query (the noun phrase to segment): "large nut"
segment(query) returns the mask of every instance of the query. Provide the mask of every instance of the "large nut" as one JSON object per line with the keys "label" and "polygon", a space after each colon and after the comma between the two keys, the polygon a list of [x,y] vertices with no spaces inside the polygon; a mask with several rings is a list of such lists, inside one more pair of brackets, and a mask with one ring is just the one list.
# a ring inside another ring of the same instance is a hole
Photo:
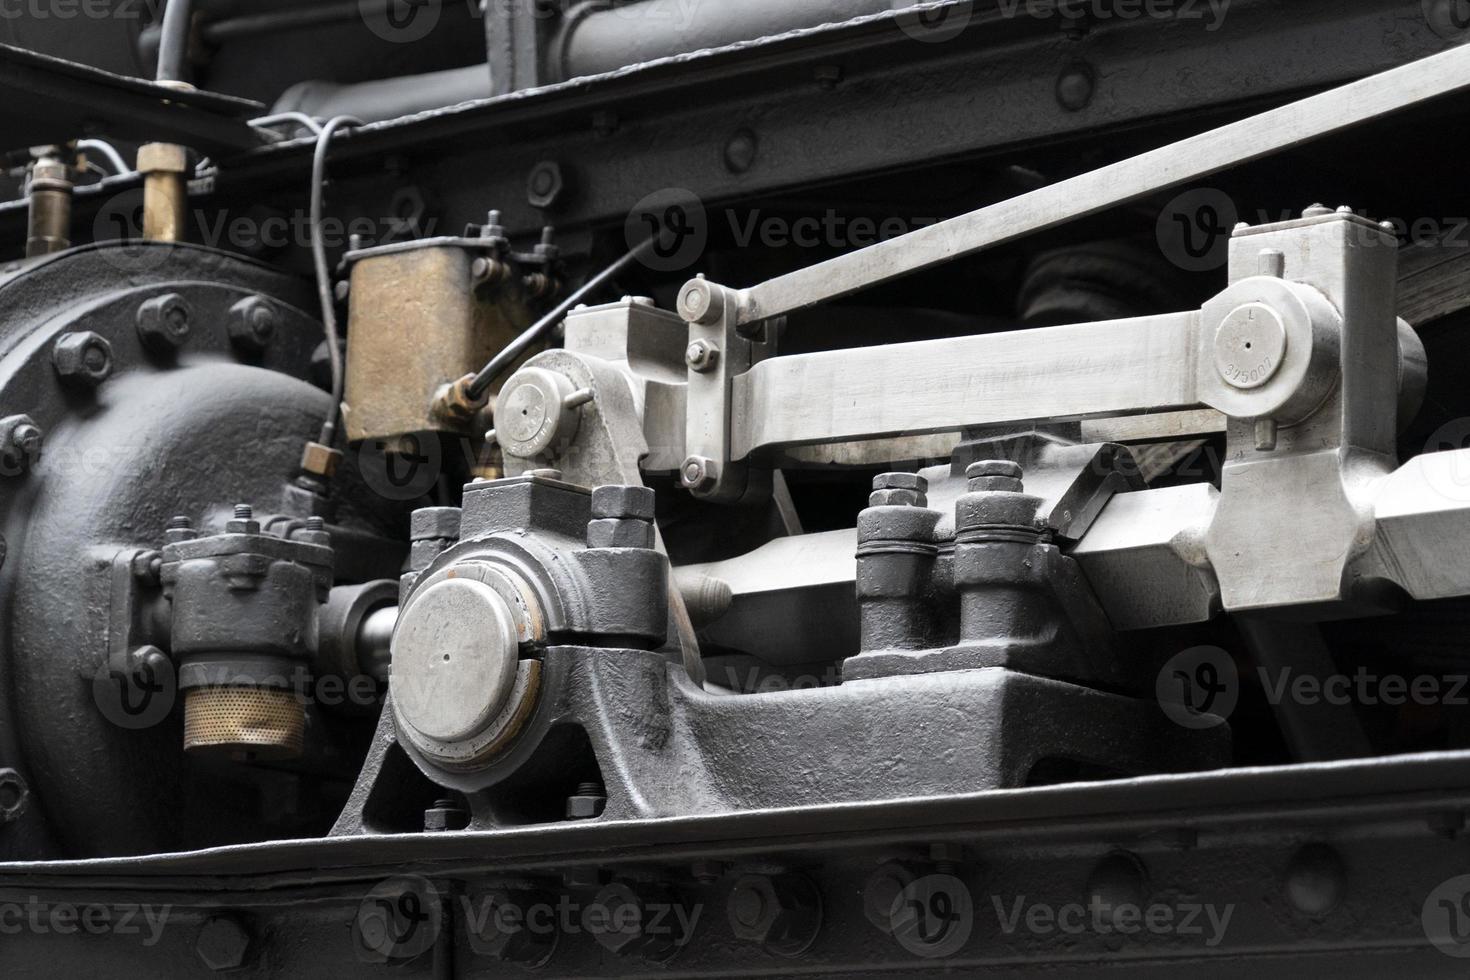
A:
{"label": "large nut", "polygon": [[186,341],[190,331],[191,310],[184,298],[176,293],[165,293],[145,301],[139,308],[136,319],[137,328],[144,345],[161,353],[176,350]]}
{"label": "large nut", "polygon": [[688,346],[685,356],[686,364],[693,370],[699,373],[703,373],[712,370],[718,361],[720,351],[718,347],[708,341],[701,339],[695,341]]}
{"label": "large nut", "polygon": [[881,474],[873,479],[873,491],[870,495],[869,507],[893,506],[926,507],[928,483],[926,479],[916,474],[895,472]]}
{"label": "large nut", "polygon": [[143,144],[139,147],[136,159],[138,171],[143,174],[162,173],[183,174],[187,172],[187,152],[185,147],[177,144],[158,142]]}
{"label": "large nut", "polygon": [[250,296],[239,301],[230,308],[227,329],[232,344],[244,351],[255,353],[264,351],[276,331],[279,318],[273,305],[261,296]]}
{"label": "large nut", "polygon": [[26,472],[40,457],[44,440],[42,429],[27,415],[22,414],[0,418],[0,475],[13,476]]}
{"label": "large nut", "polygon": [[543,209],[552,208],[560,201],[566,190],[566,180],[560,164],[555,161],[544,161],[536,165],[529,175],[527,189],[527,200],[532,207]]}
{"label": "large nut", "polygon": [[558,937],[555,915],[544,914],[556,904],[549,895],[531,891],[494,889],[478,897],[475,915],[469,917],[469,944],[477,954],[491,957],[501,962],[514,963],[533,969],[545,963],[553,953]]}
{"label": "large nut", "polygon": [[673,907],[674,897],[664,889],[654,886],[621,882],[614,882],[602,888],[584,913],[584,925],[601,946],[621,956],[635,956],[654,961],[663,961],[671,958],[689,937],[680,935],[675,931],[681,918],[666,913]]}
{"label": "large nut", "polygon": [[111,346],[105,338],[92,331],[75,331],[62,334],[52,348],[53,364],[62,381],[82,387],[95,387],[110,376],[113,366]]}
{"label": "large nut", "polygon": [[681,484],[692,491],[701,491],[711,489],[718,480],[718,464],[710,458],[701,456],[690,456],[682,463],[680,471]]}
{"label": "large nut", "polygon": [[325,479],[330,479],[334,474],[343,457],[342,452],[314,441],[310,441],[305,444],[299,468],[304,472]]}
{"label": "large nut", "polygon": [[735,884],[727,905],[727,912],[732,930],[738,938],[758,944],[772,954],[789,957],[799,956],[809,948],[820,928],[822,917],[820,894],[810,880],[800,875],[743,875]]}
{"label": "large nut", "polygon": [[653,490],[643,486],[621,485],[603,485],[595,488],[591,495],[591,516],[595,519],[616,519],[627,518],[649,521],[654,519],[655,494]]}
{"label": "large nut", "polygon": [[196,950],[201,959],[212,971],[223,971],[237,969],[243,965],[250,949],[251,937],[246,928],[236,917],[228,915],[217,915],[208,919],[202,927],[196,943]]}
{"label": "large nut", "polygon": [[654,546],[654,529],[651,521],[636,519],[597,519],[589,522],[586,537],[588,548],[620,548],[649,549]]}

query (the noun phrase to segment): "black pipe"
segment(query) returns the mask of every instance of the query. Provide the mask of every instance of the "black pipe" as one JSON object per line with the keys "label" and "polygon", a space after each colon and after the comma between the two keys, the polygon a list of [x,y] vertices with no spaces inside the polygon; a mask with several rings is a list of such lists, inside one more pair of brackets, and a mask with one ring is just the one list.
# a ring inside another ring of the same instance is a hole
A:
{"label": "black pipe", "polygon": [[188,82],[185,73],[191,29],[192,0],[167,0],[164,10],[159,46],[156,80],[160,82]]}

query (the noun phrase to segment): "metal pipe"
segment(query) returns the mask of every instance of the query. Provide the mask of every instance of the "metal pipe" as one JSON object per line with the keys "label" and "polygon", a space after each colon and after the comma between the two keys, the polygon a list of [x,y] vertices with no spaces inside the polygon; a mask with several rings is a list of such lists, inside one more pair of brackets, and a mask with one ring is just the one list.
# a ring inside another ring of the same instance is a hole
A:
{"label": "metal pipe", "polygon": [[192,0],[168,0],[164,10],[157,63],[156,80],[161,83],[176,83],[189,84],[185,75],[191,28],[192,10]]}
{"label": "metal pipe", "polygon": [[25,256],[30,257],[57,252],[68,248],[73,185],[64,159],[54,153],[45,153],[37,158],[31,166],[27,182],[28,214],[28,230]]}
{"label": "metal pipe", "polygon": [[637,3],[610,6],[602,0],[590,0],[568,11],[546,50],[553,81],[608,72],[630,65],[709,48],[714,48],[887,11],[902,5],[890,0],[742,0],[738,2],[690,4],[689,0],[643,0]]}

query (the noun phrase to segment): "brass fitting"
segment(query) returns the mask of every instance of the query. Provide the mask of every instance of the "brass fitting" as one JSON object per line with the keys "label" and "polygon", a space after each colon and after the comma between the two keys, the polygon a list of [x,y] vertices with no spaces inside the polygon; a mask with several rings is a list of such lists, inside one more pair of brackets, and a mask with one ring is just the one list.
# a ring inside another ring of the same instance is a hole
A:
{"label": "brass fitting", "polygon": [[28,214],[27,257],[49,254],[63,250],[70,246],[69,235],[73,185],[68,164],[54,148],[47,148],[38,154],[30,169],[27,182]]}
{"label": "brass fitting", "polygon": [[144,177],[143,235],[146,240],[169,242],[179,241],[184,237],[187,192],[187,152],[184,146],[168,143],[149,143],[140,146],[137,156],[137,168]]}
{"label": "brass fitting", "polygon": [[477,398],[472,395],[470,389],[475,377],[470,373],[451,383],[441,386],[436,394],[431,407],[431,415],[452,428],[462,428],[468,425],[485,402],[483,397]]}
{"label": "brass fitting", "polygon": [[342,452],[331,448],[315,441],[308,441],[304,447],[299,469],[305,473],[325,479],[330,479],[334,474],[343,456]]}

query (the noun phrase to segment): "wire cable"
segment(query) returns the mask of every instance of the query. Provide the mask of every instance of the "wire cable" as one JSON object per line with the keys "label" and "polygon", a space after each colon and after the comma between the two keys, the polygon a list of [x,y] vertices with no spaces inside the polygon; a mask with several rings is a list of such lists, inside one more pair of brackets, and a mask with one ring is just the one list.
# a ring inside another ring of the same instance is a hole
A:
{"label": "wire cable", "polygon": [[363,125],[357,117],[339,116],[329,120],[318,133],[313,157],[309,220],[311,246],[316,283],[331,374],[332,400],[318,440],[321,445],[330,448],[335,438],[343,393],[344,369],[331,280],[322,228],[326,174],[326,161],[332,136],[340,127]]}
{"label": "wire cable", "polygon": [[467,387],[467,394],[476,399],[483,397],[497,378],[532,346],[561,321],[569,311],[648,253],[658,241],[658,236],[652,236],[585,283],[495,355],[474,377]]}

